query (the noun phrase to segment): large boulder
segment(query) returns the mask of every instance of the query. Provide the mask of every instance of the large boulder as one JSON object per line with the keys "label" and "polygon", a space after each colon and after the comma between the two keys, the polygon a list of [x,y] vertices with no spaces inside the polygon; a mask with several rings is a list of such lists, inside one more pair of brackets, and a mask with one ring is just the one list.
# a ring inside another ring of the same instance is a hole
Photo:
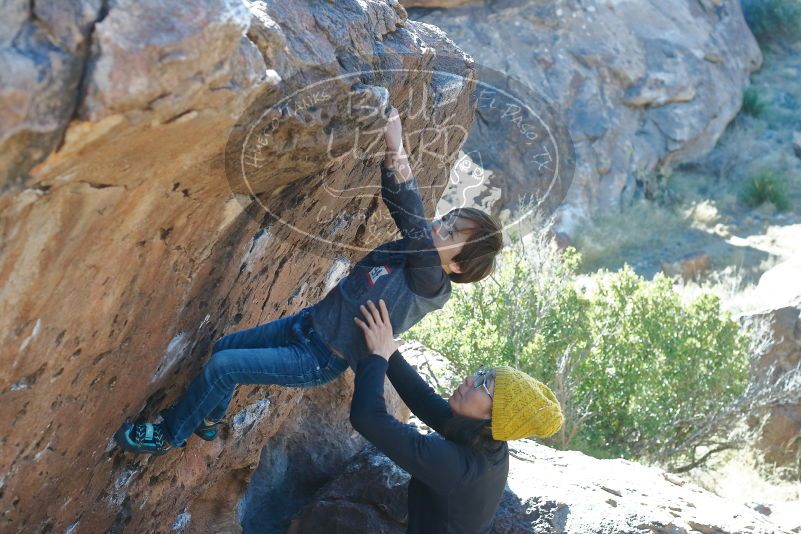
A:
{"label": "large boulder", "polygon": [[[784,530],[760,513],[742,504],[732,503],[664,471],[621,459],[599,460],[575,451],[558,451],[532,441],[523,440],[510,443],[510,470],[507,487],[491,530],[493,534],[549,533],[592,534],[608,534],[649,532],[665,534],[687,534],[693,531],[714,534],[749,532],[755,534],[771,534]],[[405,532],[409,475],[372,446],[368,446],[348,464],[341,475],[321,489],[310,503],[303,507],[291,523],[288,534],[320,533],[320,526],[325,524],[325,531],[335,533],[364,532],[391,534]]]}
{"label": "large boulder", "polygon": [[[111,436],[125,418],[150,419],[179,396],[208,358],[210,345],[224,334],[276,319],[319,300],[363,251],[396,235],[377,191],[380,155],[367,151],[354,155],[338,144],[333,154],[321,140],[333,133],[341,146],[367,125],[379,133],[387,103],[400,107],[414,93],[426,91],[435,97],[403,126],[414,131],[445,117],[464,132],[474,116],[469,97],[473,63],[437,28],[409,20],[400,4],[376,0],[338,2],[207,0],[172,1],[158,0],[73,1],[69,2],[6,2],[0,32],[2,66],[0,193],[0,392],[0,530],[11,532],[236,531],[247,514],[250,491],[246,487],[259,460],[276,473],[269,490],[287,496],[273,512],[278,519],[329,477],[362,445],[347,421],[352,373],[322,388],[240,387],[229,410],[229,425],[221,440],[207,443],[191,438],[187,447],[157,458],[128,455],[115,447]],[[265,158],[252,166],[252,191],[241,190],[235,139],[269,107],[292,94],[326,78],[328,91],[302,107],[272,109],[282,115],[272,132],[282,148],[257,144]],[[423,186],[446,183],[449,170],[432,162],[455,159],[465,135],[451,137],[448,144],[427,143],[417,176]],[[432,74],[442,65],[460,77],[456,80]],[[409,154],[420,153],[420,138],[407,138]],[[371,186],[366,195],[337,194],[359,186]],[[347,114],[347,105],[380,113]],[[324,206],[336,217],[320,219],[318,207]],[[369,147],[365,137],[355,147]]]}
{"label": "large boulder", "polygon": [[[532,0],[505,0],[452,7],[456,2],[406,1],[411,18],[439,26],[480,64],[531,86],[562,113],[576,149],[575,177],[557,216],[560,229],[570,235],[578,222],[592,214],[613,211],[625,200],[636,194],[653,195],[659,185],[655,178],[662,167],[692,160],[712,149],[720,135],[739,110],[749,75],[763,61],[757,43],[746,25],[738,0],[628,0],[611,2],[575,0],[544,2]],[[497,150],[471,144],[472,134],[464,150],[482,154],[490,172],[487,187],[505,191],[501,202],[494,205],[497,210],[514,209],[521,192],[525,192],[529,172],[519,168],[519,154],[508,150],[497,157]],[[518,127],[513,121],[505,121],[507,129]],[[434,9],[412,8],[423,4]],[[476,129],[487,124],[477,120]]]}

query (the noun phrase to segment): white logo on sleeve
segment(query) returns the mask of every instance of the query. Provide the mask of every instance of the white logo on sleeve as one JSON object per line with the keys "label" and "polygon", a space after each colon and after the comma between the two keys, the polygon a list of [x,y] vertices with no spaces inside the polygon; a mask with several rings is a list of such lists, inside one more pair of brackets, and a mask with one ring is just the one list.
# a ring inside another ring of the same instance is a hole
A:
{"label": "white logo on sleeve", "polygon": [[377,279],[392,272],[392,270],[387,264],[382,266],[376,266],[366,273],[370,286],[373,287]]}

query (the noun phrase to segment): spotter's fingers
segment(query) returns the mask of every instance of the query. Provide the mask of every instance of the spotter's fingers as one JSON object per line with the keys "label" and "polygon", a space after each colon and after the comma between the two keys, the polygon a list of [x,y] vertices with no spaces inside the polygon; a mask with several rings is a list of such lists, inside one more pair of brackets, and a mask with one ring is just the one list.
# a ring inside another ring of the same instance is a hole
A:
{"label": "spotter's fingers", "polygon": [[366,320],[367,325],[371,328],[375,327],[375,322],[373,318],[372,314],[368,309],[368,308],[363,305],[360,305],[360,311],[361,309],[363,315]]}
{"label": "spotter's fingers", "polygon": [[378,309],[372,301],[369,299],[367,304],[369,308],[371,314],[376,324],[381,325],[383,322],[381,315]]}
{"label": "spotter's fingers", "polygon": [[385,301],[381,298],[379,301],[380,310],[380,314],[383,322],[391,325],[390,317],[388,311]]}
{"label": "spotter's fingers", "polygon": [[354,317],[354,320],[357,325],[365,334],[369,331],[369,327],[361,320],[357,317]]}

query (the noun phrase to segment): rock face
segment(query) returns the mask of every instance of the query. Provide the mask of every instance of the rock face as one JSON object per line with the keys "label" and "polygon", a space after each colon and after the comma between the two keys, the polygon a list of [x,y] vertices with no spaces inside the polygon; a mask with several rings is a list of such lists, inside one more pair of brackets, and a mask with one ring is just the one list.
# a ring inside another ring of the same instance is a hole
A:
{"label": "rock face", "polygon": [[782,385],[782,392],[770,399],[769,406],[749,415],[747,423],[758,431],[757,447],[761,449],[767,462],[787,467],[801,473],[801,398],[801,258],[796,255],[774,266],[762,275],[755,289],[749,297],[749,301],[757,304],[758,308],[742,310],[739,319],[744,323],[755,321],[765,324],[770,338],[768,344],[759,354],[758,360],[752,363],[751,381],[759,385]]}
{"label": "rock face", "polygon": [[[563,113],[576,150],[575,176],[566,201],[559,211],[559,228],[570,236],[577,222],[591,213],[610,211],[634,194],[652,195],[659,181],[651,177],[664,165],[689,161],[710,150],[739,109],[749,73],[761,64],[761,54],[736,0],[659,0],[538,2],[529,0],[502,0],[441,9],[410,9],[410,17],[441,27],[461,47],[475,58],[476,62],[505,73],[533,87]],[[502,187],[515,199],[514,190],[526,181],[513,156],[487,168],[506,183],[489,182],[490,188]],[[484,147],[473,147],[468,139],[464,150],[479,151]],[[432,7],[448,6],[448,2],[425,2]]]}
{"label": "rock face", "polygon": [[478,0],[404,0],[403,5],[407,7],[443,8],[455,7],[467,4],[478,3]]}
{"label": "rock face", "polygon": [[[762,413],[752,415],[748,420],[753,426],[759,425],[759,438],[757,445],[763,452],[766,461],[777,465],[786,466],[800,470],[799,458],[801,458],[801,383],[795,383],[796,392],[794,401],[776,403]],[[794,306],[788,306],[751,316],[753,318],[764,318],[769,322],[773,343],[761,357],[752,371],[756,380],[763,380],[774,384],[788,373],[801,367],[801,302]]]}
{"label": "rock face", "polygon": [[95,22],[105,16],[102,0],[81,0],[65,3],[43,2],[35,3],[19,1],[4,2],[2,20],[0,20],[0,69],[3,73],[0,93],[0,192],[8,187],[10,181],[18,183],[33,165],[41,161],[55,149],[78,104],[80,85],[91,41],[89,37]]}
{"label": "rock face", "polygon": [[[124,0],[67,2],[6,2],[0,33],[4,77],[0,91],[0,171],[0,392],[0,530],[7,532],[237,531],[248,515],[251,490],[244,489],[258,461],[274,470],[285,496],[302,496],[327,479],[361,444],[347,422],[351,373],[323,388],[240,387],[232,403],[224,439],[208,443],[192,438],[187,447],[157,458],[129,456],[116,448],[110,437],[125,418],[150,419],[176,399],[206,361],[211,344],[222,335],[281,317],[319,300],[364,250],[395,236],[377,189],[380,156],[368,151],[360,157],[319,143],[332,131],[352,140],[359,128],[382,126],[380,112],[389,102],[399,108],[414,90],[433,94],[421,115],[408,118],[403,129],[418,129],[446,116],[465,132],[473,117],[468,86],[430,73],[441,65],[469,79],[473,63],[436,28],[409,20],[397,2],[279,2]],[[317,81],[332,77],[330,98],[286,111],[270,133],[282,149],[261,145],[268,158],[253,167],[252,192],[237,191],[227,156],[228,140],[256,112]],[[417,176],[422,185],[445,184],[449,174],[431,158],[454,160],[464,136],[428,146]],[[347,196],[334,193],[370,184],[369,194]],[[355,104],[362,116],[340,113],[345,101]],[[408,138],[408,153],[419,153],[420,139]],[[322,204],[337,217],[319,219]],[[345,73],[376,68],[351,80]]]}
{"label": "rock face", "polygon": [[[574,451],[557,451],[531,441],[523,440],[510,443],[510,473],[507,487],[491,532],[495,534],[552,533],[591,534],[649,532],[669,534],[746,532],[770,534],[783,531],[762,514],[743,505],[732,504],[673,475],[621,459],[599,460]],[[371,532],[388,534],[405,532],[406,514],[406,497],[409,475],[372,447],[368,447],[352,460],[340,476],[320,490],[312,503],[305,506],[293,520],[288,532],[292,534],[317,533],[321,524],[326,524],[326,532]]]}

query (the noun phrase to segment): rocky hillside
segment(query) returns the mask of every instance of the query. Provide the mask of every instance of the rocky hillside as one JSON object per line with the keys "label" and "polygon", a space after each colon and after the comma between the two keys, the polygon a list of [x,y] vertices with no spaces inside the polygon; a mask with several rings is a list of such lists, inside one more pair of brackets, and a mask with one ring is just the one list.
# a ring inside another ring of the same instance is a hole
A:
{"label": "rocky hillside", "polygon": [[[734,533],[772,534],[785,531],[760,511],[726,501],[671,474],[624,460],[599,460],[575,451],[557,451],[531,441],[523,440],[510,443],[510,472],[508,485],[491,530],[493,534],[549,533],[602,534],[649,532],[661,534],[685,534],[696,532],[711,534]],[[339,477],[321,489],[312,502],[305,506],[293,520],[288,532],[292,534],[315,533],[323,520],[332,532],[378,532],[389,534],[406,532],[406,497],[409,475],[373,448],[367,448],[352,460]]]}

